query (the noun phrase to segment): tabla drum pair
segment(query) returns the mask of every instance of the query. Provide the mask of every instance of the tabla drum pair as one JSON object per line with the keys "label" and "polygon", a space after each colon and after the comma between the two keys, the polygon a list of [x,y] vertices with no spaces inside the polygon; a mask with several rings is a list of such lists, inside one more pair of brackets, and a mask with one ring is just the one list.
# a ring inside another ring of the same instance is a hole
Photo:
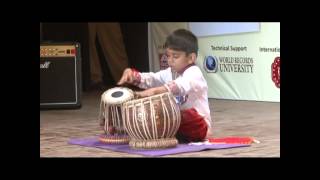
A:
{"label": "tabla drum pair", "polygon": [[[104,124],[104,128],[106,135],[105,137],[111,137],[108,139],[118,139],[117,141],[100,139],[105,142],[123,143],[127,142],[126,137],[129,136],[129,147],[136,149],[156,149],[167,148],[176,146],[178,142],[175,136],[180,125],[181,120],[179,107],[178,107],[172,94],[168,92],[144,98],[134,99],[134,92],[127,88],[112,88],[104,93],[101,104],[100,113],[102,110],[102,121]],[[110,98],[114,92],[117,97]],[[115,129],[111,129],[109,128],[115,125]],[[120,136],[124,140],[119,140]],[[122,99],[119,95],[123,95]],[[116,106],[111,108],[110,106]]]}

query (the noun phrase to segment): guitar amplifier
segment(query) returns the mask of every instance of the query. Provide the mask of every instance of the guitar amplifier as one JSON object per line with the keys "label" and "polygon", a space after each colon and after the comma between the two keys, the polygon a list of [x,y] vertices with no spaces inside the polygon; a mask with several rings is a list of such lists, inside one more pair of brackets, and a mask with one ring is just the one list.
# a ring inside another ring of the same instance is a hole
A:
{"label": "guitar amplifier", "polygon": [[81,65],[81,61],[80,44],[75,42],[65,42],[61,43],[53,42],[48,42],[46,43],[40,43],[40,109],[73,108],[77,108],[81,107]]}

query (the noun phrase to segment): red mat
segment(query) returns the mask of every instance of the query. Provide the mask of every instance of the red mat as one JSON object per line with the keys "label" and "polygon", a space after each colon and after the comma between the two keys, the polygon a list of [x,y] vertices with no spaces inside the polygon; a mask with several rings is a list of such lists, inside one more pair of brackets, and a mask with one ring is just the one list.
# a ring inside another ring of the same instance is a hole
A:
{"label": "red mat", "polygon": [[260,142],[252,137],[225,137],[223,138],[208,138],[208,140],[210,143],[219,144],[245,144],[260,143]]}

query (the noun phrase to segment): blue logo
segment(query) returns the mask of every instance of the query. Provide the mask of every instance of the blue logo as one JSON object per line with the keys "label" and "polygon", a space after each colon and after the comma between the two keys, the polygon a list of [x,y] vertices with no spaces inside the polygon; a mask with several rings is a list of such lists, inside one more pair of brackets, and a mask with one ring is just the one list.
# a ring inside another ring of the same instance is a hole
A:
{"label": "blue logo", "polygon": [[188,97],[188,95],[184,95],[186,96],[176,96],[176,102],[178,105],[182,105],[187,101]]}
{"label": "blue logo", "polygon": [[204,60],[204,68],[207,72],[211,73],[213,72],[214,74],[217,70],[218,64],[217,58],[212,56],[206,56]]}

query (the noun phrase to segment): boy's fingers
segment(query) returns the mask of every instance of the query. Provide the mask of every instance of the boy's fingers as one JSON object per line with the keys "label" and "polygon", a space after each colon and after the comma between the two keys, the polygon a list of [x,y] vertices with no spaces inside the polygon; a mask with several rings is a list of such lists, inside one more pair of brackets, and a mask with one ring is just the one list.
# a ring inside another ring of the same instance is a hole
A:
{"label": "boy's fingers", "polygon": [[118,83],[118,85],[121,85],[125,83],[126,81],[126,75],[122,76],[122,77]]}
{"label": "boy's fingers", "polygon": [[117,84],[120,85],[121,85],[127,82],[132,83],[133,81],[132,73],[128,70],[125,72],[124,73],[121,79],[119,80]]}
{"label": "boy's fingers", "polygon": [[126,75],[126,82],[130,82],[130,76]]}
{"label": "boy's fingers", "polygon": [[136,98],[141,98],[141,93],[140,92],[136,92],[136,94],[135,92]]}
{"label": "boy's fingers", "polygon": [[116,84],[121,85],[124,83],[123,80],[124,82],[123,78],[123,76],[118,82],[118,83]]}
{"label": "boy's fingers", "polygon": [[133,77],[132,76],[128,77],[130,78],[130,81],[128,82],[133,83]]}

